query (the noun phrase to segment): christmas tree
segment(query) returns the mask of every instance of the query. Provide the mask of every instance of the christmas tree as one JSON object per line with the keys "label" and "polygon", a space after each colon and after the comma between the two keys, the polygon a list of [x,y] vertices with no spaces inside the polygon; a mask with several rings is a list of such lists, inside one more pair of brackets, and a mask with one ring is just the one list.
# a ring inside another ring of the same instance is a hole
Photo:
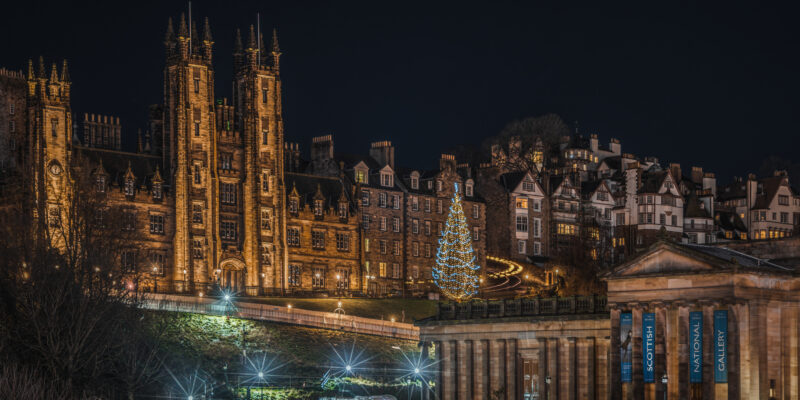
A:
{"label": "christmas tree", "polygon": [[436,265],[433,269],[432,273],[435,283],[440,289],[444,295],[453,300],[460,301],[466,300],[478,293],[479,281],[478,272],[479,266],[475,264],[475,258],[470,231],[466,221],[458,191],[458,184],[456,183],[454,193],[444,231],[442,232],[437,253]]}

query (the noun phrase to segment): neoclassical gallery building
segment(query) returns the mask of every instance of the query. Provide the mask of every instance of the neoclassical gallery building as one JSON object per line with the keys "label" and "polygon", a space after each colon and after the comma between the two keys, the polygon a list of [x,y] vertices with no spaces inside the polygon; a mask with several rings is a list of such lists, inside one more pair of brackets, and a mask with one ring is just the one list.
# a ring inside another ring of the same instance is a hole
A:
{"label": "neoclassical gallery building", "polygon": [[659,241],[643,253],[609,272],[605,277],[608,284],[608,297],[504,300],[440,306],[437,316],[418,322],[422,344],[435,347],[437,357],[436,388],[441,399],[488,399],[495,395],[505,399],[695,399],[800,399],[798,330],[800,326],[800,274],[790,268],[728,248]]}

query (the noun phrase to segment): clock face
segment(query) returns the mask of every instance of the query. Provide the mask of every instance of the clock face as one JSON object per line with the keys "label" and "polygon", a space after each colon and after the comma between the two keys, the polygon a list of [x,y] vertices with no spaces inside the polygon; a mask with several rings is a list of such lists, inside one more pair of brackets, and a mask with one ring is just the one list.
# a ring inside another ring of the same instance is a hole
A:
{"label": "clock face", "polygon": [[50,165],[50,172],[55,175],[59,175],[62,171],[62,170],[61,166],[57,163],[56,164],[55,162]]}

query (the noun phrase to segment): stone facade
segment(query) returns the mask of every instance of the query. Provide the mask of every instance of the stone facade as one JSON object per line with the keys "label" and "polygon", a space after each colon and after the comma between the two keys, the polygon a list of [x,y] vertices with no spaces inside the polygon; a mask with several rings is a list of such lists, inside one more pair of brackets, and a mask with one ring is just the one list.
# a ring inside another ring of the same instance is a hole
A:
{"label": "stone facade", "polygon": [[[529,299],[440,305],[438,316],[418,322],[423,346],[434,345],[440,367],[435,372],[440,399],[490,398],[488,390],[507,389],[502,398],[692,399],[725,399],[756,398],[796,399],[800,394],[800,296],[800,277],[796,270],[726,248],[659,241],[638,256],[620,265],[604,276],[608,283],[607,303],[597,298]],[[463,386],[463,379],[473,384]],[[485,357],[492,359],[487,366]]]}
{"label": "stone facade", "polygon": [[409,178],[406,170],[395,170],[393,145],[387,141],[373,143],[368,155],[343,157],[334,153],[332,134],[313,139],[310,162],[301,158],[298,144],[284,142],[280,52],[275,32],[268,47],[251,26],[246,46],[237,31],[234,54],[233,99],[216,98],[212,34],[206,19],[200,36],[196,24],[182,16],[176,30],[170,19],[165,36],[164,103],[149,107],[150,123],[144,134],[138,133],[136,152],[121,152],[122,125],[117,117],[84,114],[78,125],[73,125],[67,64],[47,70],[42,59],[36,72],[31,60],[27,74],[0,69],[0,170],[4,179],[22,175],[36,189],[30,203],[42,232],[48,232],[53,241],[64,240],[52,229],[66,218],[73,170],[87,160],[92,186],[111,208],[123,210],[124,226],[135,238],[120,260],[122,267],[139,272],[130,284],[147,290],[202,293],[220,289],[242,294],[318,294],[423,295],[434,289],[430,272],[454,183],[461,183],[479,262],[485,266],[485,208],[475,193],[469,166],[457,166],[453,156],[447,156],[440,170],[413,172],[439,184],[436,189],[416,187],[415,193],[440,206],[437,213],[426,216],[411,240]]}

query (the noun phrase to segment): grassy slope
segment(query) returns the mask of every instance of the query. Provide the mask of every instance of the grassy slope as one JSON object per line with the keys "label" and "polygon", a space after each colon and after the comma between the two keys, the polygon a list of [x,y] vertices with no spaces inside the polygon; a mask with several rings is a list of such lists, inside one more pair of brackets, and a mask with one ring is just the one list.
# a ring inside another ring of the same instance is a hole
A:
{"label": "grassy slope", "polygon": [[273,305],[284,306],[290,304],[294,307],[309,310],[331,312],[337,308],[337,302],[341,301],[346,314],[363,317],[389,320],[394,317],[400,323],[405,310],[405,322],[410,322],[434,315],[436,311],[436,301],[417,299],[354,299],[344,298],[340,300],[336,298],[295,298],[262,297],[258,298],[247,298],[242,301],[255,302]]}
{"label": "grassy slope", "polygon": [[371,358],[362,371],[367,375],[381,367],[395,365],[402,356],[392,346],[400,347],[406,354],[417,349],[417,344],[412,341],[386,338],[264,322],[235,319],[228,320],[223,317],[186,314],[175,315],[175,321],[166,331],[166,344],[173,358],[188,366],[195,366],[216,377],[222,373],[222,367],[227,364],[229,374],[245,373],[253,369],[242,364],[242,349],[246,349],[251,358],[261,360],[264,353],[268,360],[274,358],[274,365],[283,365],[274,373],[286,377],[291,376],[295,379],[306,377],[311,381],[319,378],[336,357],[333,348],[340,352],[349,351],[354,344],[357,353],[363,350],[364,359]]}

